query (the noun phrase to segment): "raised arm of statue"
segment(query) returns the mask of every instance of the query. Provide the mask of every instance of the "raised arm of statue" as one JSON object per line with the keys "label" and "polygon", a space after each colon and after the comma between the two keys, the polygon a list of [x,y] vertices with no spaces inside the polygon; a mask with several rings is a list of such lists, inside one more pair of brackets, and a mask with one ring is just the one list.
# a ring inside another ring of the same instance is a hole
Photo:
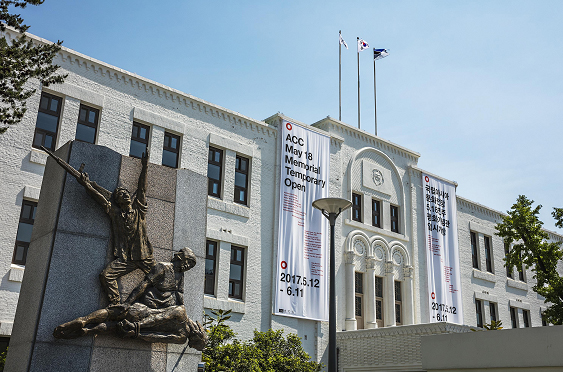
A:
{"label": "raised arm of statue", "polygon": [[109,212],[110,202],[107,198],[103,195],[93,186],[93,182],[90,181],[87,173],[81,171],[80,178],[77,178],[78,182],[85,187],[88,194],[97,202],[104,207],[107,213]]}
{"label": "raised arm of statue", "polygon": [[84,162],[80,167],[78,171],[65,161],[60,158],[48,149],[42,146],[40,147],[46,152],[64,169],[70,174],[77,179],[78,182],[85,187],[88,193],[100,204],[105,208],[107,213],[109,210],[111,193],[107,190],[93,182],[90,181],[87,173],[83,172],[84,166]]}
{"label": "raised arm of statue", "polygon": [[146,205],[146,199],[147,181],[148,161],[149,155],[147,148],[147,152],[143,154],[141,161],[142,165],[142,169],[139,178],[138,182],[138,186],[136,196],[137,199],[141,205]]}

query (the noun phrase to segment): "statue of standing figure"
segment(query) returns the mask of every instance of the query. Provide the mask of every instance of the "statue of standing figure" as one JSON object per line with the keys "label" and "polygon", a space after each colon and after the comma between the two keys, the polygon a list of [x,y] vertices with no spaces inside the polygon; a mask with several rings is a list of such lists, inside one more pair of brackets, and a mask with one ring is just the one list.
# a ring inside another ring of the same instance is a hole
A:
{"label": "statue of standing figure", "polygon": [[[175,253],[171,261],[156,263],[153,256],[153,249],[147,235],[146,215],[148,210],[146,196],[147,186],[148,154],[143,153],[141,160],[142,167],[138,182],[137,191],[132,195],[126,188],[118,187],[112,193],[89,179],[88,173],[83,172],[84,164],[77,170],[45,148],[41,147],[60,165],[77,179],[91,197],[103,207],[111,222],[114,258],[100,274],[101,285],[108,297],[110,304],[107,308],[98,310],[88,315],[58,326],[53,333],[55,338],[73,338],[93,333],[102,333],[115,332],[122,337],[137,337],[150,342],[164,342],[183,343],[189,338],[189,345],[199,350],[204,348],[207,335],[199,322],[194,323],[187,317],[183,300],[183,273],[197,264],[195,256],[189,247]],[[145,278],[129,295],[125,302],[121,303],[117,279],[137,269],[143,270]]]}

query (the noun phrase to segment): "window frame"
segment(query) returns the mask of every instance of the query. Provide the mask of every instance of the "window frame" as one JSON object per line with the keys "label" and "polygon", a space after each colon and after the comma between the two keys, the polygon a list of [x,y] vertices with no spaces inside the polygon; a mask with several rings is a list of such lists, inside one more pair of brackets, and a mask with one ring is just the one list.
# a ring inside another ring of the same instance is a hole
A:
{"label": "window frame", "polygon": [[[179,158],[181,143],[181,136],[165,131],[164,136],[163,146],[163,150],[162,165],[170,168],[177,169],[179,166]],[[167,151],[172,153],[175,154],[175,166],[167,165],[169,164],[164,164],[164,151]],[[172,139],[176,139],[177,141],[177,147],[175,150],[172,146],[167,146],[166,143],[167,137],[169,138],[169,142],[171,145]]]}
{"label": "window frame", "polygon": [[[507,278],[514,279],[513,268],[513,267],[506,266],[506,270]],[[510,252],[510,244],[506,242],[504,242],[505,258]]]}
{"label": "window frame", "polygon": [[363,296],[363,292],[364,286],[363,284],[364,276],[362,272],[355,272],[354,275],[355,283],[354,281],[355,301],[355,314],[357,329],[364,329],[364,320],[363,303],[364,305]]}
{"label": "window frame", "polygon": [[475,231],[470,231],[470,239],[472,258],[472,268],[480,270],[479,248],[478,241],[478,235]]}
{"label": "window frame", "polygon": [[[245,267],[245,263],[246,259],[245,260],[246,249],[243,247],[231,245],[230,259],[230,265],[236,265],[241,267],[241,279],[231,279],[231,270],[229,270],[229,283],[228,298],[232,299],[243,300],[244,296]],[[240,284],[240,297],[231,292],[231,288],[235,288],[235,284]],[[233,260],[233,251],[241,251],[241,260]]]}
{"label": "window frame", "polygon": [[489,301],[489,311],[491,322],[494,321],[498,321],[498,307],[496,303],[494,302]]}
{"label": "window frame", "polygon": [[532,326],[531,325],[530,311],[526,309],[522,309],[523,317],[524,328],[528,328]]}
{"label": "window frame", "polygon": [[[75,136],[75,140],[82,142],[94,144],[96,143],[98,131],[99,124],[100,110],[87,105],[82,102],[80,105]],[[94,138],[93,142],[86,141],[76,138],[76,134],[78,131],[78,125],[82,125],[94,128]],[[87,120],[89,116],[89,112],[95,112],[95,122],[91,123]],[[83,109],[86,110],[86,120],[81,121],[80,116],[81,112]]]}
{"label": "window frame", "polygon": [[483,305],[481,300],[475,298],[476,323],[476,326],[480,328],[483,328],[484,323],[483,314]]}
{"label": "window frame", "polygon": [[490,236],[484,236],[484,245],[486,264],[486,268],[487,272],[492,273],[494,272],[493,263],[492,249],[491,248],[492,240]]}
{"label": "window frame", "polygon": [[515,307],[510,306],[509,309],[511,320],[511,325],[513,329],[518,328],[519,328],[518,319],[518,309]]}
{"label": "window frame", "polygon": [[[248,205],[248,190],[250,163],[250,159],[246,157],[237,154],[235,161],[235,171],[234,194],[234,202],[238,204],[244,205]],[[236,177],[237,173],[244,174],[246,177],[245,184],[244,188],[236,185]],[[243,163],[243,161],[246,161],[246,170],[242,170],[238,165]],[[244,199],[238,198],[240,191],[244,191]]]}
{"label": "window frame", "polygon": [[[20,265],[25,266],[30,242],[21,241],[17,239],[21,222],[32,226],[33,230],[34,220],[35,220],[34,216],[36,212],[38,203],[30,200],[23,199],[18,222],[18,229],[16,235],[12,260],[12,264]],[[18,247],[23,247],[24,250],[21,261],[16,259],[18,250]],[[24,217],[24,213],[26,205],[31,207],[30,212],[30,218]],[[31,236],[30,239],[31,242]]]}
{"label": "window frame", "polygon": [[[222,187],[223,174],[224,152],[223,150],[209,145],[208,158],[208,170],[207,174],[208,180],[208,195],[216,197],[221,199]],[[219,179],[209,178],[209,164],[214,165],[219,167]],[[213,151],[213,154],[218,153],[220,154],[220,159],[218,162],[214,160],[215,156],[210,156]],[[217,184],[217,193],[212,192],[214,184]]]}
{"label": "window frame", "polygon": [[[352,209],[351,207],[352,213],[352,220],[358,222],[362,223],[363,219],[362,212],[363,195],[359,193],[352,193]],[[355,202],[357,201],[358,203]]]}
{"label": "window frame", "polygon": [[[131,136],[129,156],[135,158],[141,158],[137,156],[132,154],[131,153],[131,144],[133,141],[137,142],[142,143],[145,145],[145,149],[144,153],[146,154],[149,146],[150,135],[150,131],[151,127],[148,125],[143,124],[136,121],[133,121]],[[134,137],[133,135],[135,126],[136,127],[138,127],[138,133],[140,133],[140,129],[144,128],[146,130],[147,136],[146,134],[146,139],[144,139],[139,136]]]}
{"label": "window frame", "polygon": [[[395,233],[399,234],[400,233],[399,218],[400,214],[400,210],[399,206],[391,204],[390,205],[390,230]],[[394,211],[396,211],[395,216],[394,215]]]}
{"label": "window frame", "polygon": [[403,316],[402,311],[403,310],[402,303],[402,282],[400,281],[395,280],[394,283],[394,289],[395,311],[395,324],[398,325],[402,325]]}
{"label": "window frame", "polygon": [[[217,255],[219,244],[217,241],[210,240],[206,240],[206,248],[205,265],[207,268],[207,262],[212,260],[213,264],[213,274],[207,274],[204,267],[204,295],[210,295],[214,296],[216,295],[215,291],[216,287],[217,273]],[[214,246],[213,255],[209,255],[209,248],[210,244]],[[208,287],[211,289],[208,292]]]}
{"label": "window frame", "polygon": [[[383,299],[384,293],[384,282],[383,277],[375,276],[375,289],[374,287],[375,295],[375,303],[376,301],[375,314],[376,321],[378,328],[385,326],[384,325],[384,297]],[[380,317],[378,317],[378,301],[379,303]],[[381,296],[378,296],[378,287],[381,292]]]}
{"label": "window frame", "polygon": [[[53,151],[56,149],[56,145],[60,123],[63,101],[63,97],[58,96],[42,91],[41,94],[38,111],[32,143],[32,147],[36,148],[41,149],[42,146]],[[42,113],[53,116],[57,118],[56,131],[52,132],[48,130],[37,127],[37,122],[39,118],[39,113]],[[50,147],[45,146],[45,134],[51,135],[53,139]],[[48,109],[51,105],[53,99],[58,100],[57,110],[55,111]],[[45,109],[41,108],[41,102],[44,97],[48,100],[47,109]],[[42,140],[40,145],[35,145],[36,139],[38,133],[42,135]]]}
{"label": "window frame", "polygon": [[376,199],[372,198],[372,226],[380,228],[382,228],[381,213],[381,201]]}

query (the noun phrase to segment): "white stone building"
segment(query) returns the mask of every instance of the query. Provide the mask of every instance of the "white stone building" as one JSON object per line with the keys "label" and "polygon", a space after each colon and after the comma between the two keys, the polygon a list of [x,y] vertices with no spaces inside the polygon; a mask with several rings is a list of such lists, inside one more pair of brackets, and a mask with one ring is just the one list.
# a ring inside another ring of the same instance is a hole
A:
{"label": "white stone building", "polygon": [[[108,147],[124,155],[135,155],[147,145],[150,149],[150,162],[186,168],[210,177],[207,226],[208,251],[205,308],[233,309],[230,325],[243,338],[250,338],[254,329],[280,328],[300,336],[306,351],[315,359],[323,360],[328,339],[328,323],[272,315],[277,227],[281,143],[278,134],[281,120],[297,121],[277,114],[261,122],[63,47],[55,61],[68,76],[64,84],[44,88],[36,81],[27,84],[38,91],[29,99],[27,112],[22,122],[0,137],[1,206],[0,221],[0,334],[6,340],[10,335],[21,282],[25,269],[26,240],[33,217],[33,203],[37,201],[47,155],[36,146],[40,143],[55,148],[77,138]],[[368,334],[370,338],[467,331],[467,327],[448,325],[430,325],[427,301],[423,195],[420,170],[417,165],[420,154],[337,120],[328,117],[310,125],[331,137],[330,160],[330,196],[356,199],[356,217],[351,209],[338,218],[336,231],[337,329],[341,350],[351,350]],[[474,326],[500,318],[506,327],[542,326],[543,299],[531,290],[534,283],[531,272],[507,272],[503,265],[504,243],[494,232],[494,225],[500,220],[502,213],[458,196],[457,201],[458,234],[465,325]],[[391,181],[385,189],[375,187],[362,172],[376,167]],[[400,364],[391,353],[380,367]],[[411,362],[409,368],[420,368],[420,358]],[[563,236],[550,232],[552,240],[562,240]],[[378,212],[377,223],[373,219],[374,204]],[[384,328],[371,331],[353,331],[365,328]],[[13,31],[5,31],[8,38],[16,37]],[[476,250],[475,261],[472,254],[472,240]],[[389,329],[398,325],[413,326]],[[45,41],[30,35],[37,42]],[[356,358],[345,363],[359,362]]]}

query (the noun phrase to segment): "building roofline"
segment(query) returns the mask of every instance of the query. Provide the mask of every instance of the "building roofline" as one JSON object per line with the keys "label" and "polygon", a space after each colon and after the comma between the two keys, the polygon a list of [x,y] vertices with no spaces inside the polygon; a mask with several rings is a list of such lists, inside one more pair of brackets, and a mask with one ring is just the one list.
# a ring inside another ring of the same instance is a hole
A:
{"label": "building roofline", "polygon": [[310,125],[316,127],[321,125],[324,123],[329,122],[333,125],[338,126],[342,129],[350,131],[358,135],[366,137],[374,141],[380,142],[388,146],[393,147],[414,157],[417,159],[421,156],[419,153],[380,137],[370,133],[364,130],[351,126],[351,125],[333,118],[329,116],[320,120]]}
{"label": "building roofline", "polygon": [[[245,121],[265,127],[269,129],[275,129],[270,125],[263,121],[246,116],[240,113],[206,101],[202,99],[176,89],[157,82],[137,74],[120,68],[86,55],[61,45],[61,50],[58,52],[64,63],[66,59],[64,54],[69,54],[74,57],[78,57],[86,61],[91,64],[97,65],[105,69],[131,77],[143,83],[148,84],[177,96],[208,106],[214,109],[239,118]],[[26,32],[25,36],[37,43],[49,44],[53,44],[53,42],[30,33]],[[6,35],[8,39],[12,37],[11,33],[17,34],[16,38],[20,34],[18,31],[6,25],[6,31],[0,33]]]}

